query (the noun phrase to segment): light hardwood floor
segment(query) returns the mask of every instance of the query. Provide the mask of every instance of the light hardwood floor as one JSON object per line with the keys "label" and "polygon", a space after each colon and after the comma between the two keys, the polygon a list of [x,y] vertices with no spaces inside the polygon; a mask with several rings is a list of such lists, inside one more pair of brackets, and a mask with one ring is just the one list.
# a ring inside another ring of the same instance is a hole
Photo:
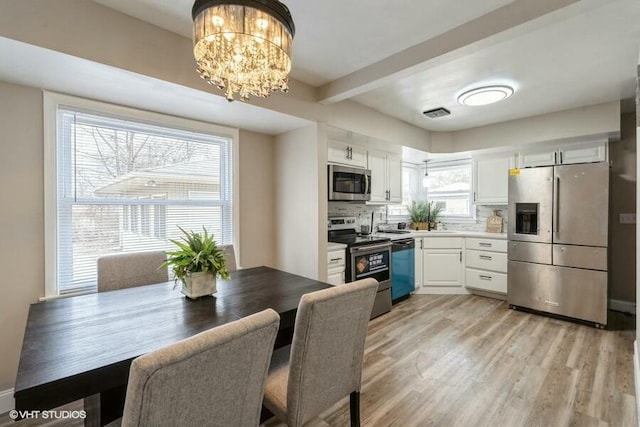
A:
{"label": "light hardwood floor", "polygon": [[[510,309],[505,302],[476,296],[414,295],[408,300],[395,305],[392,312],[370,322],[365,356],[361,402],[361,418],[364,426],[600,426],[637,426],[634,394],[633,363],[634,318],[615,312],[609,313],[609,327],[605,330]],[[347,398],[309,423],[314,427],[349,426],[349,406]],[[21,427],[43,424],[28,420],[12,424],[6,414],[0,417],[0,426],[17,425]],[[272,420],[265,423],[266,427],[281,426]],[[71,409],[81,409],[77,402]],[[75,425],[69,423],[43,425]]]}

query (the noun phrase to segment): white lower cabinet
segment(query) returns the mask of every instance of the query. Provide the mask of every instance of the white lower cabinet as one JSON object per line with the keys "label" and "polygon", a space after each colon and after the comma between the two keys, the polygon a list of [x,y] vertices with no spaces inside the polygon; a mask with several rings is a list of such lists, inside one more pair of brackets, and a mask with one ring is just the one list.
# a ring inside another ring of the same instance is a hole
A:
{"label": "white lower cabinet", "polygon": [[507,245],[505,240],[488,239],[466,238],[466,256],[465,285],[467,288],[507,295]]}
{"label": "white lower cabinet", "polygon": [[479,270],[471,268],[466,268],[466,274],[465,281],[466,287],[486,291],[506,294],[507,290],[507,274],[491,271]]}
{"label": "white lower cabinet", "polygon": [[463,287],[464,282],[463,237],[428,237],[426,238],[416,239],[416,288],[418,293],[465,293]]}
{"label": "white lower cabinet", "polygon": [[345,283],[346,252],[345,249],[346,245],[331,243],[327,253],[327,283],[334,285],[340,285]]}
{"label": "white lower cabinet", "polygon": [[344,266],[342,269],[334,271],[330,270],[328,271],[327,282],[328,283],[335,286],[339,285],[344,284],[345,280],[345,275]]}
{"label": "white lower cabinet", "polygon": [[498,294],[506,295],[507,289],[507,241],[503,239],[467,237],[430,237],[416,238],[415,275],[416,293],[431,294],[466,294],[476,291],[489,292],[499,298]]}
{"label": "white lower cabinet", "polygon": [[463,269],[462,258],[462,249],[428,249],[423,251],[423,286],[428,287],[460,287],[463,285],[462,276]]}

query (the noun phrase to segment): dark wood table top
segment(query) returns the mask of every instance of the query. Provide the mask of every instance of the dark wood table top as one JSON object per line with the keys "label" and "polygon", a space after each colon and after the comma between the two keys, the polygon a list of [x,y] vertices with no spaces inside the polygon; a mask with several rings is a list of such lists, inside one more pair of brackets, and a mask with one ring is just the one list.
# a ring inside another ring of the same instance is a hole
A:
{"label": "dark wood table top", "polygon": [[126,384],[131,361],[139,356],[211,328],[269,308],[273,309],[281,315],[280,329],[293,327],[298,303],[303,294],[331,287],[327,284],[267,267],[259,267],[232,272],[230,281],[218,280],[216,297],[206,297],[195,300],[186,299],[177,287],[174,291],[173,282],[35,303],[30,306],[15,388],[16,409],[49,409],[71,401]]}

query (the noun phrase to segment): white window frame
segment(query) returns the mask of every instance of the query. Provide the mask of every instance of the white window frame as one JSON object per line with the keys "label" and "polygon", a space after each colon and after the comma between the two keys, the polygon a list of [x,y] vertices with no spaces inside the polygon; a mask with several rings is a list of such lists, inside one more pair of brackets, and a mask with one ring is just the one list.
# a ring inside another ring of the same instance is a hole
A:
{"label": "white window frame", "polygon": [[[456,222],[476,222],[476,207],[474,202],[473,193],[474,184],[473,163],[471,158],[465,158],[463,159],[455,159],[443,161],[430,161],[428,164],[428,169],[430,172],[440,170],[458,168],[462,166],[468,166],[470,173],[470,187],[468,191],[456,192],[459,194],[467,194],[469,202],[469,215],[441,215],[440,220],[451,223]],[[426,191],[426,197],[429,202],[430,200],[430,196],[428,188]]]}
{"label": "white window frame", "polygon": [[231,142],[233,169],[232,175],[233,185],[232,203],[233,229],[233,245],[239,249],[239,151],[238,147],[239,133],[238,129],[148,111],[65,95],[52,92],[44,91],[43,96],[44,150],[44,202],[45,216],[44,220],[45,232],[45,299],[60,297],[57,279],[57,125],[57,111],[59,106],[67,107],[125,119],[129,119],[157,125],[176,128],[196,132],[210,133],[230,138]]}

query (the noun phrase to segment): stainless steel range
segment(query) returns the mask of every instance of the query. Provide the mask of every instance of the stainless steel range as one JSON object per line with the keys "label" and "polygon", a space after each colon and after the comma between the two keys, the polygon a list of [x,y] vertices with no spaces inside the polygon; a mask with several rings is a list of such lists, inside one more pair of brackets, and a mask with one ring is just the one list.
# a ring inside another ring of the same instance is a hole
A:
{"label": "stainless steel range", "polygon": [[345,278],[346,283],[369,277],[378,280],[379,286],[372,312],[371,319],[391,310],[391,240],[388,238],[359,235],[356,230],[356,217],[335,217],[328,220],[328,240],[332,242],[343,243],[347,245],[347,254]]}

